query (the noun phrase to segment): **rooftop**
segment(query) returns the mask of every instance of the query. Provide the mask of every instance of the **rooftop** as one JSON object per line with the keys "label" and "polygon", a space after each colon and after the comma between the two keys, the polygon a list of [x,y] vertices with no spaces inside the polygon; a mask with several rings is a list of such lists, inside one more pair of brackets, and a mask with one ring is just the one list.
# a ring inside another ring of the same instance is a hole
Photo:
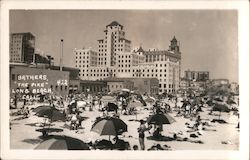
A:
{"label": "rooftop", "polygon": [[106,27],[111,26],[119,26],[124,27],[116,21],[112,21],[111,23],[106,26]]}

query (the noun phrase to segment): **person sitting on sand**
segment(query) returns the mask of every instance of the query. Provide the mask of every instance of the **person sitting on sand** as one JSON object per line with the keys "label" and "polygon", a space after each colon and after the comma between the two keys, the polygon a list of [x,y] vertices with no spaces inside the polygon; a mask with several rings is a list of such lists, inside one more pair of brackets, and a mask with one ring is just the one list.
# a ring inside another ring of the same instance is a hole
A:
{"label": "person sitting on sand", "polygon": [[134,145],[133,148],[133,150],[138,150],[138,145]]}
{"label": "person sitting on sand", "polygon": [[28,107],[25,107],[23,111],[23,118],[28,118],[30,112]]}
{"label": "person sitting on sand", "polygon": [[160,139],[161,136],[160,132],[160,128],[159,125],[153,133],[153,137],[157,139]]}
{"label": "person sitting on sand", "polygon": [[123,150],[130,150],[130,146],[128,142],[125,142],[125,141],[118,138],[118,136],[115,136],[114,141],[115,139],[115,143],[114,143],[112,148],[114,149]]}

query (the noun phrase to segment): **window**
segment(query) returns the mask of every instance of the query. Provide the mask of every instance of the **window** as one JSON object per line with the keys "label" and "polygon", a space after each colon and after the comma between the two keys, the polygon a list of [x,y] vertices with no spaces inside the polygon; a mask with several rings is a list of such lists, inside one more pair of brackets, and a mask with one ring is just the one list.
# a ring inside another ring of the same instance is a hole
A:
{"label": "window", "polygon": [[15,80],[15,74],[12,74],[12,80]]}

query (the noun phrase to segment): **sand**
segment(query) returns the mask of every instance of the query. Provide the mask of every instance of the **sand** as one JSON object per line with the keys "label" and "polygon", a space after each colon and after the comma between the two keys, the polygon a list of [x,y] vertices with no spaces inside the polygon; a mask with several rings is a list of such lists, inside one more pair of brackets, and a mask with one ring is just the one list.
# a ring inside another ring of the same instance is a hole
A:
{"label": "sand", "polygon": [[[200,136],[197,138],[193,138],[189,137],[190,133],[186,132],[187,128],[185,123],[193,124],[195,122],[183,117],[175,117],[176,112],[170,113],[170,114],[176,121],[175,123],[163,125],[162,135],[171,137],[173,136],[173,132],[177,133],[181,130],[184,134],[179,136],[187,137],[191,140],[196,141],[201,140],[203,144],[180,141],[158,141],[152,140],[145,138],[145,145],[147,150],[153,145],[157,144],[166,145],[170,146],[171,150],[239,150],[239,131],[236,127],[238,123],[238,117],[230,113],[221,113],[221,119],[225,120],[228,124],[211,123],[212,127],[205,127],[212,131],[202,131]],[[32,124],[37,123],[43,122],[43,118],[38,117],[32,114],[28,118],[20,120],[13,120],[21,116],[10,116],[11,125],[10,136],[10,149],[34,149],[42,140],[38,138],[42,134],[34,130],[41,128]],[[71,130],[65,126],[65,122],[53,122],[52,125],[53,128],[62,128],[63,132],[52,134],[66,135],[78,138],[86,142],[92,141],[93,142],[97,139],[108,139],[108,136],[100,136],[96,133],[90,131],[92,125],[97,117],[101,115],[101,111],[98,111],[98,106],[92,111],[85,111],[80,115],[87,118],[82,122],[83,129],[79,129],[77,133],[73,130]],[[120,115],[120,117],[128,126],[128,132],[124,133],[121,137],[122,140],[128,141],[132,149],[132,145],[139,145],[138,134],[137,129],[140,123],[135,120],[146,119],[150,113],[150,110],[146,110],[142,107],[139,107],[137,116],[135,115]],[[218,116],[212,115],[208,115],[209,111],[209,108],[203,108],[203,112],[200,113],[201,117],[202,118],[210,121],[215,118],[218,118]],[[147,131],[145,134],[145,137],[149,137],[153,132],[152,130],[150,135]],[[37,104],[29,106],[31,109],[41,104]],[[222,141],[226,142],[228,144],[222,144]],[[10,111],[12,112],[16,112],[16,109]]]}

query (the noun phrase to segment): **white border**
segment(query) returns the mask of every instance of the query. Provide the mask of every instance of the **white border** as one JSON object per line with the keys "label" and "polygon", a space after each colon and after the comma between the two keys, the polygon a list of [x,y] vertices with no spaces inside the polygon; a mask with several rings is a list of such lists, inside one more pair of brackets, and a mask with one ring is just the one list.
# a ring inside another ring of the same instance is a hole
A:
{"label": "white border", "polygon": [[[249,5],[248,1],[168,1],[90,1],[33,1],[21,0],[15,1],[11,0],[7,1],[1,1],[1,73],[1,88],[1,158],[4,159],[198,159],[212,159],[216,160],[223,159],[238,159],[243,160],[248,159],[249,143]],[[117,151],[50,151],[24,150],[9,150],[9,109],[8,105],[9,85],[9,66],[8,62],[9,58],[9,9],[166,9],[170,10],[175,9],[207,9],[205,10],[220,9],[224,10],[231,9],[238,10],[238,38],[239,60],[239,73],[240,95],[240,103],[242,108],[240,111],[241,132],[240,130],[240,144],[239,151],[226,151],[194,150],[159,152],[149,151],[125,151],[121,152]]]}

